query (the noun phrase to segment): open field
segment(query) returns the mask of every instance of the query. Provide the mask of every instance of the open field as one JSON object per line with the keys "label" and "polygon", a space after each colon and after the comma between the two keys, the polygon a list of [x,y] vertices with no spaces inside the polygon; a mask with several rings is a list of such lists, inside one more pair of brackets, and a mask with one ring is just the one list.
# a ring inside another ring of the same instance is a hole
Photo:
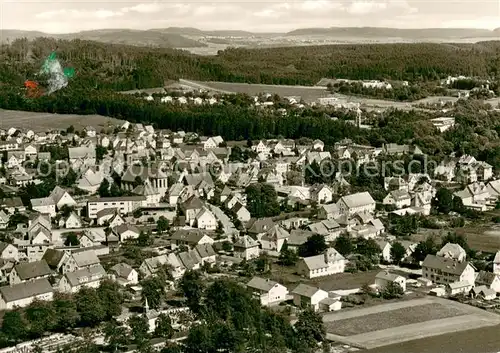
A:
{"label": "open field", "polygon": [[56,114],[18,111],[13,111],[0,109],[0,129],[6,129],[13,127],[23,129],[31,129],[34,131],[46,131],[52,129],[65,129],[72,125],[74,126],[76,130],[81,130],[87,126],[92,126],[98,131],[103,128],[109,127],[123,124],[123,120],[97,115]]}
{"label": "open field", "polygon": [[402,352],[422,353],[496,353],[500,351],[500,325],[472,329],[465,331],[452,332],[447,334],[413,340],[367,350],[363,351],[365,353],[404,353]]}
{"label": "open field", "polygon": [[[500,248],[500,228],[498,225],[486,226],[479,226],[468,226],[461,228],[456,228],[452,230],[458,234],[465,236],[470,247],[475,250],[491,253],[496,253]],[[438,240],[441,235],[446,235],[449,230],[435,229],[421,229],[418,233],[413,235],[412,239],[417,242],[424,240],[429,236],[435,236]]]}
{"label": "open field", "polygon": [[[360,348],[369,349],[417,339],[486,326],[492,326],[500,324],[500,316],[477,308],[440,298],[427,297],[425,298],[379,305],[367,308],[357,309],[326,314],[323,318],[328,330],[327,339],[351,345]],[[420,350],[410,350],[415,353]]]}
{"label": "open field", "polygon": [[423,322],[431,320],[457,316],[465,313],[454,307],[449,307],[436,303],[427,304],[411,307],[405,307],[384,312],[385,313],[375,313],[363,316],[358,316],[341,320],[337,320],[326,324],[328,332],[344,336],[349,336],[406,325]]}

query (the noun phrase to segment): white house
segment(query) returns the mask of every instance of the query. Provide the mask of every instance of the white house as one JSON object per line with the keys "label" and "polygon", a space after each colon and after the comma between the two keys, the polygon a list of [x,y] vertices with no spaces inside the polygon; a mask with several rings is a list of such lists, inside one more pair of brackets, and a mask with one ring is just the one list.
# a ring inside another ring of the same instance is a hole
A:
{"label": "white house", "polygon": [[437,252],[436,256],[447,258],[455,260],[459,262],[465,261],[466,257],[466,252],[459,244],[451,243],[447,243]]}
{"label": "white house", "polygon": [[327,204],[333,201],[333,193],[331,189],[327,186],[322,184],[323,185],[314,185],[310,190],[310,194],[311,200],[316,202],[319,204]]}
{"label": "white house", "polygon": [[120,263],[113,266],[110,270],[110,274],[114,275],[114,279],[122,286],[133,285],[138,285],[138,272],[129,265],[125,263]]}
{"label": "white house", "polygon": [[393,191],[392,191],[384,198],[383,203],[385,205],[393,205],[398,209],[400,209],[411,206],[411,200],[412,200],[410,195],[407,191],[403,190],[395,190]]}
{"label": "white house", "polygon": [[0,242],[0,259],[5,260],[11,261],[18,262],[19,258],[19,255],[18,248],[15,246],[6,242]]}
{"label": "white house", "polygon": [[490,272],[484,271],[479,271],[479,273],[477,274],[475,282],[476,286],[484,285],[485,286],[490,289],[494,290],[496,293],[500,293],[500,276]]}
{"label": "white house", "polygon": [[406,291],[406,278],[400,275],[395,274],[387,271],[381,271],[376,275],[375,280],[375,286],[380,290],[382,290],[386,288],[389,283],[395,283],[399,285],[403,290],[404,291]]}
{"label": "white house", "polygon": [[71,212],[70,214],[64,221],[65,228],[72,229],[77,229],[82,227],[82,222],[80,218],[75,212]]}
{"label": "white house", "polygon": [[278,252],[280,251],[284,243],[290,236],[289,232],[284,229],[279,225],[275,225],[264,234],[260,240],[261,245],[263,250]]}
{"label": "white house", "polygon": [[46,197],[44,198],[30,199],[31,205],[33,210],[42,214],[47,214],[51,216],[51,217],[55,217],[57,213],[56,210],[56,205],[54,201],[51,197]]}
{"label": "white house", "polygon": [[431,255],[427,255],[422,264],[422,277],[428,279],[437,284],[443,284],[445,285],[450,283],[466,281],[473,284],[475,281],[475,270],[472,265],[465,261],[460,262],[453,259]]}
{"label": "white house", "polygon": [[293,296],[293,303],[298,307],[311,307],[314,311],[318,311],[320,307],[320,302],[328,297],[328,292],[325,291],[319,288],[317,288],[304,284],[299,284],[291,293]]}
{"label": "white house", "polygon": [[217,228],[217,219],[211,211],[204,207],[196,216],[196,225],[199,229],[212,230],[216,230]]}
{"label": "white house", "polygon": [[260,254],[259,245],[254,239],[247,235],[245,235],[236,241],[233,246],[234,252],[234,256],[238,258],[242,258],[243,259],[248,260],[259,257]]}
{"label": "white house", "polygon": [[375,211],[376,203],[368,192],[359,193],[343,196],[337,203],[340,213],[346,215],[350,216],[356,213],[364,212],[371,213]]}
{"label": "white house", "polygon": [[55,204],[57,209],[59,210],[64,206],[72,207],[76,206],[76,202],[67,191],[58,186],[56,186],[48,197],[52,198]]}
{"label": "white house", "polygon": [[498,274],[500,275],[500,249],[496,254],[494,258],[493,265],[493,273]]}
{"label": "white house", "polygon": [[133,225],[126,223],[124,223],[112,229],[113,233],[117,236],[120,241],[122,242],[128,239],[136,239],[138,238],[140,234],[140,230],[136,227]]}
{"label": "white house", "polygon": [[13,285],[0,287],[0,310],[12,310],[18,307],[25,307],[30,305],[34,300],[52,301],[53,297],[53,289],[49,282],[46,278],[38,279],[39,280],[30,281]]}
{"label": "white house", "polygon": [[253,293],[256,298],[260,300],[261,305],[265,306],[269,306],[274,304],[278,304],[286,300],[288,293],[288,289],[284,286],[280,284],[269,279],[265,279],[258,277],[253,277],[247,284],[247,288]]}
{"label": "white house", "polygon": [[328,248],[324,254],[303,258],[297,263],[298,273],[310,279],[313,278],[335,274],[344,272],[346,260],[340,253],[333,248]]}
{"label": "white house", "polygon": [[96,288],[100,286],[101,281],[105,279],[106,273],[103,267],[99,263],[98,265],[81,269],[73,272],[69,272],[64,275],[61,279],[59,283],[59,290],[64,293],[76,293],[81,289],[85,287],[90,288]]}

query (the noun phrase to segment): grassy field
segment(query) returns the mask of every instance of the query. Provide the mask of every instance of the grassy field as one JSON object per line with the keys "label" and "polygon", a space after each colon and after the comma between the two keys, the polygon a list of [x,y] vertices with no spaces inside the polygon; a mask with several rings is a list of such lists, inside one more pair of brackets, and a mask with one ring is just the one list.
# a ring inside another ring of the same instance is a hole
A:
{"label": "grassy field", "polygon": [[[373,306],[324,314],[323,320],[327,328],[327,339],[339,343],[345,344],[362,349],[372,349],[384,346],[397,345],[410,341],[462,331],[472,330],[481,327],[488,327],[500,325],[500,316],[480,309],[453,301],[435,297],[427,296],[427,297],[405,301],[392,302]],[[415,345],[412,349],[405,349],[400,352],[421,352]],[[480,352],[480,350],[469,350],[464,352]],[[500,348],[500,344],[496,347]]]}
{"label": "grassy field", "polygon": [[18,111],[12,111],[0,109],[0,129],[7,129],[13,127],[21,129],[31,129],[35,131],[45,131],[53,129],[65,129],[72,125],[74,126],[76,130],[81,130],[87,126],[92,126],[99,132],[101,129],[123,124],[123,120],[97,115],[54,114]]}
{"label": "grassy field", "polygon": [[447,306],[437,303],[431,303],[422,305],[402,308],[379,313],[375,313],[363,316],[349,318],[326,323],[327,331],[343,336],[348,336],[396,327],[438,319],[446,318],[463,314],[465,313],[455,307]]}
{"label": "grassy field", "polygon": [[465,331],[456,332],[399,343],[367,350],[363,353],[398,353],[407,352],[430,353],[487,353],[497,353],[500,349],[500,326],[493,326],[478,328]]}

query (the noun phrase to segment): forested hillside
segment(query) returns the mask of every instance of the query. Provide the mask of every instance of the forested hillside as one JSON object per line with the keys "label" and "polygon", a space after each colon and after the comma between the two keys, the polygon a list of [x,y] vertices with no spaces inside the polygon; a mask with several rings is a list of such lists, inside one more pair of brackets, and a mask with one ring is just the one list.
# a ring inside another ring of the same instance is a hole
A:
{"label": "forested hillside", "polygon": [[0,59],[0,83],[22,85],[25,79],[32,78],[46,55],[55,49],[66,66],[73,66],[77,73],[76,84],[83,88],[110,88],[116,90],[126,90],[161,86],[166,79],[186,78],[190,79],[273,84],[292,84],[313,85],[323,77],[359,79],[384,79],[418,81],[439,79],[451,75],[461,75],[488,77],[497,74],[500,63],[500,42],[486,42],[475,44],[394,44],[319,46],[257,49],[229,49],[221,52],[216,56],[198,56],[183,51],[108,44],[77,40],[68,41],[40,38],[34,41],[18,40],[1,48]]}

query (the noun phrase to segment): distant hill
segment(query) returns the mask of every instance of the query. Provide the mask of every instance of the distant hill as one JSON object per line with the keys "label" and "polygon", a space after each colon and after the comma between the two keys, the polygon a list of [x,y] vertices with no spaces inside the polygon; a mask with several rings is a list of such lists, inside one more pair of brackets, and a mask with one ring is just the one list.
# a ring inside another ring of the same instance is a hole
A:
{"label": "distant hill", "polygon": [[498,32],[482,29],[450,28],[434,28],[412,29],[385,28],[381,27],[332,27],[330,28],[309,28],[299,29],[286,33],[286,36],[310,36],[314,35],[319,36],[338,37],[343,38],[347,37],[392,38],[418,39],[437,38],[449,39],[482,37],[487,38],[500,37]]}
{"label": "distant hill", "polygon": [[165,33],[155,30],[145,30],[147,31],[124,29],[105,29],[99,30],[85,31],[67,34],[50,34],[34,31],[10,30],[0,30],[0,38],[2,42],[12,41],[19,38],[26,38],[30,40],[39,37],[46,37],[60,39],[73,39],[90,40],[99,42],[140,46],[148,46],[170,48],[183,48],[206,47],[207,45],[192,39],[187,38],[179,34],[173,33]]}

